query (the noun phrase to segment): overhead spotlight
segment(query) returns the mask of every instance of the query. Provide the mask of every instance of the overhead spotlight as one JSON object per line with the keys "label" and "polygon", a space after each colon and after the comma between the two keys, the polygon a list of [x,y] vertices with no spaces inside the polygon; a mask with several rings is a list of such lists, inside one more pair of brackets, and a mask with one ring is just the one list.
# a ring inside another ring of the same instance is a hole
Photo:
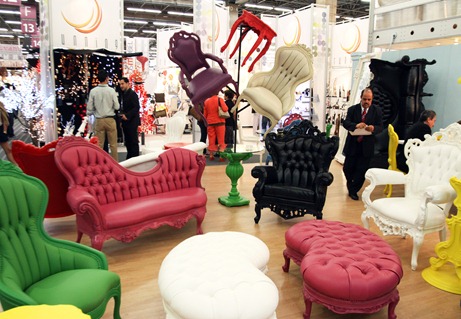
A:
{"label": "overhead spotlight", "polygon": [[151,30],[142,30],[143,34],[144,33],[154,34],[158,32],[157,31]]}
{"label": "overhead spotlight", "polygon": [[124,29],[124,32],[137,32],[137,29]]}

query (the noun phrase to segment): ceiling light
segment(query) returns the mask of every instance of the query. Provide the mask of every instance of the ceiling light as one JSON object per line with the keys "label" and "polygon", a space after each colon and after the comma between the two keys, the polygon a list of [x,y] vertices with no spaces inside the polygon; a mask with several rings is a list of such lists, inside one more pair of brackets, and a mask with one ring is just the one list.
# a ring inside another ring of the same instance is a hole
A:
{"label": "ceiling light", "polygon": [[0,34],[0,37],[9,38],[14,38],[14,35],[6,35]]}
{"label": "ceiling light", "polygon": [[141,24],[147,24],[148,22],[144,20],[129,20],[125,19],[124,22],[125,23]]}
{"label": "ceiling light", "polygon": [[12,29],[13,33],[14,32],[22,33],[22,30],[20,29]]}
{"label": "ceiling light", "polygon": [[193,13],[178,12],[176,11],[167,11],[167,14],[173,15],[188,16],[193,17]]}
{"label": "ceiling light", "polygon": [[354,20],[354,18],[352,17],[344,17],[344,19],[349,20]]}
{"label": "ceiling light", "polygon": [[158,21],[154,21],[153,24],[159,26],[181,26],[181,24],[177,23],[164,22]]}
{"label": "ceiling light", "polygon": [[6,31],[10,31],[6,28],[0,28],[0,31],[5,32]]}
{"label": "ceiling light", "polygon": [[0,14],[13,14],[20,15],[20,12],[18,11],[2,10],[0,10]]}
{"label": "ceiling light", "polygon": [[21,22],[20,21],[6,20],[5,19],[5,23],[10,24],[22,25],[21,24]]}
{"label": "ceiling light", "polygon": [[151,30],[142,30],[143,34],[144,33],[154,34],[158,32],[157,31]]}
{"label": "ceiling light", "polygon": [[271,10],[275,8],[271,6],[260,5],[254,4],[247,4],[249,3],[245,4],[245,7],[255,8],[260,9],[262,9]]}
{"label": "ceiling light", "polygon": [[124,32],[136,32],[139,30],[135,29],[124,29]]}
{"label": "ceiling light", "polygon": [[286,8],[282,8],[274,7],[273,10],[283,12],[293,12],[294,10]]}
{"label": "ceiling light", "polygon": [[134,8],[127,8],[128,11],[144,12],[151,13],[155,13],[157,14],[162,12],[161,10],[153,9]]}

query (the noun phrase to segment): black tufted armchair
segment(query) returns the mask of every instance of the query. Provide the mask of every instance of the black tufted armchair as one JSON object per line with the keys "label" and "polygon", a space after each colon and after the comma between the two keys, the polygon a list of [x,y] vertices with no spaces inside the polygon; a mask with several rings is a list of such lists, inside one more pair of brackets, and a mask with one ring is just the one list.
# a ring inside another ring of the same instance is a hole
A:
{"label": "black tufted armchair", "polygon": [[322,219],[322,212],[326,197],[327,188],[333,181],[333,176],[329,171],[330,164],[338,149],[339,139],[336,135],[328,139],[324,133],[320,132],[309,120],[304,120],[287,132],[269,133],[265,140],[266,148],[273,160],[273,166],[257,166],[252,169],[252,176],[259,179],[252,191],[256,201],[255,210],[255,223],[259,222],[261,215],[261,209],[268,207],[275,213],[285,219],[301,217],[307,214],[312,214],[318,219]]}

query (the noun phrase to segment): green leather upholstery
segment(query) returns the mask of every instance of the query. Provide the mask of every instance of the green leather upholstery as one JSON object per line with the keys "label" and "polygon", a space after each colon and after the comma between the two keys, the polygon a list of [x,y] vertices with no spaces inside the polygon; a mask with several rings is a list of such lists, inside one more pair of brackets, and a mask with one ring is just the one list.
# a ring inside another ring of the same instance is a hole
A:
{"label": "green leather upholstery", "polygon": [[108,265],[104,254],[91,248],[72,242],[52,238],[44,231],[43,224],[44,215],[48,201],[48,192],[46,186],[38,179],[25,175],[20,169],[8,162],[0,160],[0,301],[4,310],[24,305],[50,304],[48,305],[65,304],[74,305],[94,319],[102,317],[108,301],[113,297],[115,301],[114,312],[114,318],[119,319],[120,302],[121,292],[120,279],[117,274],[107,271]]}

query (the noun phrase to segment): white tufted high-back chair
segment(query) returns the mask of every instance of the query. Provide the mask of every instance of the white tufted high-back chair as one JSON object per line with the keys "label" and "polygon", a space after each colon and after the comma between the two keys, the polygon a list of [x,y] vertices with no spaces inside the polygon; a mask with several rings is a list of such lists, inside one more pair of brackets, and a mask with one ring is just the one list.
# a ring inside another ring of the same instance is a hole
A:
{"label": "white tufted high-back chair", "polygon": [[271,126],[266,133],[271,132],[280,119],[291,110],[294,105],[296,87],[302,83],[310,80],[313,76],[312,55],[310,50],[303,45],[298,44],[290,46],[283,46],[277,49],[273,68],[269,71],[256,73],[250,79],[247,86],[239,96],[236,102],[237,107],[242,100],[247,100],[253,109],[258,113],[269,118],[271,122]]}
{"label": "white tufted high-back chair", "polygon": [[187,113],[184,111],[177,111],[173,116],[168,118],[166,122],[166,126],[165,143],[180,142],[182,139],[183,134],[188,121],[187,118]]}
{"label": "white tufted high-back chair", "polygon": [[[413,239],[413,248],[411,260],[411,269],[416,270],[418,254],[426,233],[439,232],[440,240],[445,240],[446,234],[446,225],[445,220],[456,196],[455,192],[448,181],[453,177],[461,178],[461,125],[455,123],[430,136],[426,135],[426,140],[411,139],[407,142],[404,150],[409,170],[406,176],[402,172],[375,168],[369,169],[366,173],[366,179],[371,183],[364,191],[362,196],[365,206],[365,210],[362,215],[362,221],[365,227],[369,228],[368,219],[372,218],[384,235],[399,235],[404,237],[409,234]],[[380,198],[372,201],[370,197],[376,185],[405,184],[405,197]]]}

